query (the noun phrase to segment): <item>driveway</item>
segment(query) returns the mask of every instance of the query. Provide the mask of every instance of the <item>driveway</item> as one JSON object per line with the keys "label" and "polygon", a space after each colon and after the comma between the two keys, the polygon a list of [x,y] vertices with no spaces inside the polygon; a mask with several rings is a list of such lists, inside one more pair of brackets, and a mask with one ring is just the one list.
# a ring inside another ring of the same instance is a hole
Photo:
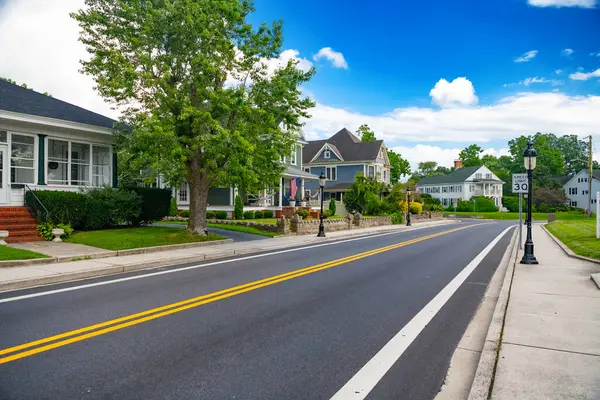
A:
{"label": "driveway", "polygon": [[[237,242],[251,241],[258,240],[268,239],[268,237],[241,232],[227,230],[216,228],[208,228],[209,232],[217,234]],[[185,229],[187,225],[156,223],[152,226],[180,228]]]}

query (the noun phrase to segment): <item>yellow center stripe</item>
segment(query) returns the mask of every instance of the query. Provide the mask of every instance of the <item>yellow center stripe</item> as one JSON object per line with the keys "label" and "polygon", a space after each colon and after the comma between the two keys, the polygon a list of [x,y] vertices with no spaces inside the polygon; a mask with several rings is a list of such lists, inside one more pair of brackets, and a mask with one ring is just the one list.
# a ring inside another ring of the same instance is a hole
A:
{"label": "yellow center stripe", "polygon": [[50,344],[14,354],[0,359],[0,364],[2,364],[90,338],[163,317],[169,315],[251,291],[344,264],[367,257],[440,236],[466,229],[475,225],[470,225],[452,229],[391,245],[293,271],[229,288],[137,313],[41,339],[16,346],[0,350],[0,356],[48,343],[55,342]]}

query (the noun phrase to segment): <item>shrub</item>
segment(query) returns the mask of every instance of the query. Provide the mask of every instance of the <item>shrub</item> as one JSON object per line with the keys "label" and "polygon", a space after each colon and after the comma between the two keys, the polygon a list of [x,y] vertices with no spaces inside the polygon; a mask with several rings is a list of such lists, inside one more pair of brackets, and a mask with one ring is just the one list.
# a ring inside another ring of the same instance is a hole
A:
{"label": "shrub", "polygon": [[264,212],[262,211],[255,211],[254,215],[255,219],[262,219],[264,216]]}
{"label": "shrub", "polygon": [[423,207],[421,203],[415,202],[411,202],[409,207],[411,215],[412,214],[418,215],[422,213],[423,209]]}
{"label": "shrub", "polygon": [[46,240],[50,241],[54,239],[54,236],[52,232],[53,229],[63,229],[65,234],[61,235],[61,239],[67,239],[73,234],[73,229],[70,225],[66,224],[56,224],[56,225],[46,222],[39,224],[36,228],[39,233],[40,237],[44,238]]}
{"label": "shrub", "polygon": [[134,187],[127,187],[126,189],[133,191],[141,197],[141,209],[139,217],[132,221],[135,225],[151,223],[155,221],[159,221],[169,214],[171,199],[171,190],[169,189],[150,188],[133,186]]}
{"label": "shrub", "polygon": [[[70,225],[76,229],[82,229],[86,216],[86,208],[87,197],[82,193],[62,191],[43,190],[39,190],[34,193],[29,191],[26,193],[25,200],[27,205],[41,222],[49,222],[53,224],[61,223]],[[39,202],[44,205],[48,212],[46,215]],[[36,200],[36,196],[39,201]]]}
{"label": "shrub", "polygon": [[243,218],[246,219],[254,219],[255,217],[255,212],[253,211],[247,211],[243,213]]}
{"label": "shrub", "polygon": [[366,215],[376,216],[381,214],[384,208],[384,204],[375,193],[368,193],[366,197],[366,205],[364,211]]}
{"label": "shrub", "polygon": [[405,201],[400,201],[398,204],[398,211],[403,214],[406,214],[408,211],[408,203]]}
{"label": "shrub", "polygon": [[304,209],[298,209],[295,213],[295,215],[299,215],[300,216],[304,219],[306,219],[308,218],[310,214],[308,210]]}
{"label": "shrub", "polygon": [[242,199],[240,195],[239,194],[235,196],[234,207],[234,215],[235,219],[239,220],[243,219],[243,213],[244,215],[243,209],[244,207]]}
{"label": "shrub", "polygon": [[189,214],[189,210],[182,210],[179,215],[180,217],[185,218],[189,218],[190,212]]}
{"label": "shrub", "polygon": [[420,198],[424,205],[441,205],[441,204],[440,200],[432,197],[431,194],[424,193],[420,193]]}
{"label": "shrub", "polygon": [[206,214],[206,219],[215,219],[215,212],[213,211],[207,211]]}
{"label": "shrub", "polygon": [[336,214],[336,202],[334,198],[332,198],[329,203],[329,205],[328,209],[330,213],[331,217],[332,216]]}
{"label": "shrub", "polygon": [[457,206],[457,211],[462,212],[495,212],[499,210],[495,205],[493,199],[482,196],[478,196],[474,198],[476,202],[470,201],[465,201],[459,200]]}
{"label": "shrub", "polygon": [[273,214],[274,215],[272,210],[265,210],[264,213],[264,218],[273,218]]}
{"label": "shrub", "polygon": [[177,202],[175,198],[171,198],[169,214],[169,216],[173,217],[178,215],[179,210],[178,209]]}
{"label": "shrub", "polygon": [[403,219],[403,214],[399,212],[396,212],[392,214],[392,224],[397,225],[402,224],[404,223]]}
{"label": "shrub", "polygon": [[[357,212],[360,213],[367,213],[367,206],[368,200],[373,198],[374,195],[379,201],[378,196],[382,194],[386,188],[386,184],[380,182],[375,178],[365,177],[363,173],[358,173],[353,184],[349,188],[345,194],[343,199],[346,210],[351,213]],[[372,201],[371,208],[377,204]],[[379,207],[385,207],[377,205]]]}
{"label": "shrub", "polygon": [[227,211],[221,210],[217,211],[215,213],[216,218],[222,220],[227,219]]}
{"label": "shrub", "polygon": [[509,211],[514,212],[518,212],[519,206],[519,201],[518,197],[514,196],[506,196],[502,197],[502,202],[503,206],[507,208]]}
{"label": "shrub", "polygon": [[108,208],[109,212],[106,217],[109,225],[116,225],[122,223],[132,224],[139,217],[141,210],[141,197],[132,191],[124,189],[115,189],[108,187],[94,189],[88,190],[86,193],[89,198],[99,200],[105,203]]}
{"label": "shrub", "polygon": [[85,230],[97,230],[104,229],[110,226],[110,222],[111,220],[110,215],[111,209],[109,205],[105,202],[101,200],[92,198],[88,198],[86,204],[86,217],[82,229]]}

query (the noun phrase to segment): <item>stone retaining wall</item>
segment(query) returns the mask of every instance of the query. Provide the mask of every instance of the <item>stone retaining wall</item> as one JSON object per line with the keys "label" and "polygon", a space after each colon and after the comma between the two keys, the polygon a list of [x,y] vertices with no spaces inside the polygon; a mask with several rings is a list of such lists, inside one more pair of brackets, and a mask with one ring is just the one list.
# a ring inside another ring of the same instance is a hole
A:
{"label": "stone retaining wall", "polygon": [[429,212],[422,212],[424,213],[418,215],[414,214],[411,214],[411,222],[420,222],[432,220],[439,220],[443,219],[443,213]]}
{"label": "stone retaining wall", "polygon": [[[360,214],[356,214],[353,216],[350,215],[343,219],[326,219],[323,221],[325,232],[331,232],[369,227],[383,226],[392,224],[392,216],[386,216],[373,217],[363,218]],[[294,216],[290,221],[290,231],[298,235],[313,234],[318,233],[320,222],[319,220],[302,220],[299,216]]]}

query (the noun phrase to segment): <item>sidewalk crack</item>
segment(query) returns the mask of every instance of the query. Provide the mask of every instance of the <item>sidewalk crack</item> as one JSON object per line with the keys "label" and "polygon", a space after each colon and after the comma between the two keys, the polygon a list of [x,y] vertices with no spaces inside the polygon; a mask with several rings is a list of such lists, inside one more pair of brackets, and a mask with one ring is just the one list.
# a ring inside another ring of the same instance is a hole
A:
{"label": "sidewalk crack", "polygon": [[563,353],[567,353],[583,355],[591,356],[596,357],[600,357],[600,354],[597,354],[582,352],[566,350],[552,348],[541,346],[522,344],[510,342],[503,342],[503,344],[507,344],[517,346],[532,348],[537,349],[554,351]]}

